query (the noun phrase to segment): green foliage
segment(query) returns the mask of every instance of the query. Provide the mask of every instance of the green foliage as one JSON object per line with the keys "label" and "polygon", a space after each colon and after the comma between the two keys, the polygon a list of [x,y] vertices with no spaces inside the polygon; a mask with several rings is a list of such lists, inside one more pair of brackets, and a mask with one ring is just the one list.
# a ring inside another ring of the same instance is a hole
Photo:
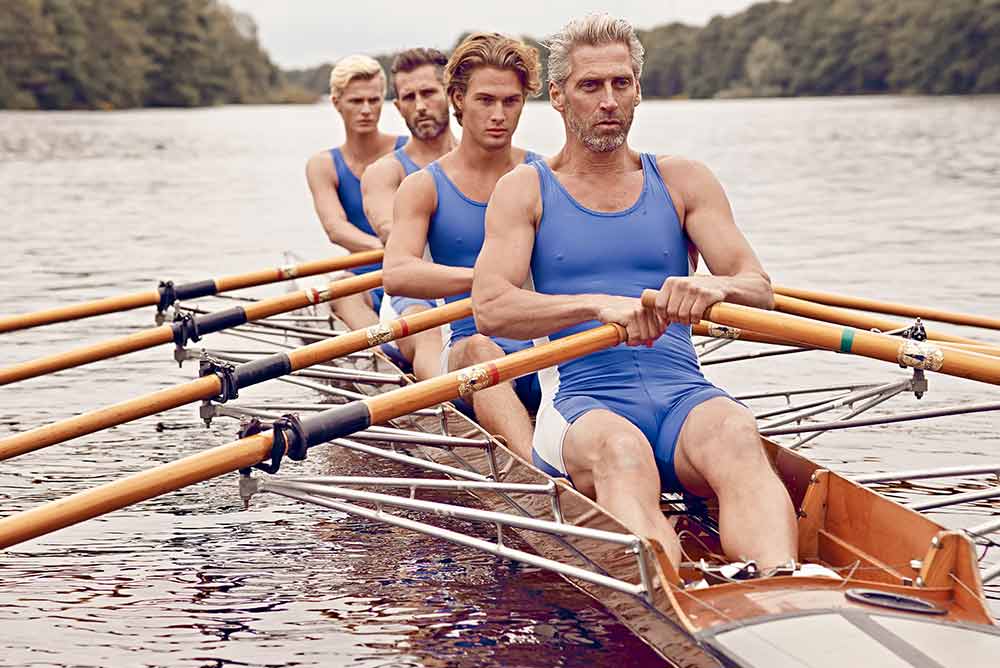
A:
{"label": "green foliage", "polygon": [[216,0],[4,0],[0,5],[0,108],[124,108],[140,106],[188,106],[279,101],[302,94],[289,84],[259,45],[253,20]]}
{"label": "green foliage", "polygon": [[[706,97],[744,95],[828,95],[894,92],[932,94],[1000,93],[1000,0],[795,0],[761,2],[734,16],[717,17],[701,28],[672,23],[638,33],[646,49],[646,63],[641,82],[644,97]],[[0,5],[0,108],[123,108],[139,106],[185,106],[313,100],[327,93],[330,65],[281,73],[260,46],[252,18],[234,11],[219,0],[1,0]],[[544,71],[545,50],[536,39],[523,38],[541,51]],[[388,70],[391,55],[377,56]]]}

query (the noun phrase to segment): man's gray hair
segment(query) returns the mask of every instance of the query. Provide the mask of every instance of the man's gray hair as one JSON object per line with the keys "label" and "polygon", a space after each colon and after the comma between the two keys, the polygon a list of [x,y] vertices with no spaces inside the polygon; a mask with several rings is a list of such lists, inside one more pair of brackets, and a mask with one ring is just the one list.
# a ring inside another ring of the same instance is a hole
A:
{"label": "man's gray hair", "polygon": [[637,37],[634,28],[628,21],[605,14],[593,14],[572,20],[544,43],[549,50],[548,67],[548,78],[561,88],[570,76],[570,65],[569,56],[574,47],[582,44],[595,46],[613,43],[621,43],[627,46],[630,53],[633,73],[638,81],[641,75],[644,57],[644,49]]}

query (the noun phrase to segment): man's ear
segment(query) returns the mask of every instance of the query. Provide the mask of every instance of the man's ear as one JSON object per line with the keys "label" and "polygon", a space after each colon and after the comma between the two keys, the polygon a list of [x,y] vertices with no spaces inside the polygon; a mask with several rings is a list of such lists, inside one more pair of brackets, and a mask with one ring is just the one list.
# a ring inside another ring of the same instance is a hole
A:
{"label": "man's ear", "polygon": [[642,100],[641,83],[637,78],[636,83],[637,95],[634,107],[635,106],[638,106]]}
{"label": "man's ear", "polygon": [[552,107],[561,113],[564,111],[565,102],[562,89],[552,81],[548,83],[550,103]]}

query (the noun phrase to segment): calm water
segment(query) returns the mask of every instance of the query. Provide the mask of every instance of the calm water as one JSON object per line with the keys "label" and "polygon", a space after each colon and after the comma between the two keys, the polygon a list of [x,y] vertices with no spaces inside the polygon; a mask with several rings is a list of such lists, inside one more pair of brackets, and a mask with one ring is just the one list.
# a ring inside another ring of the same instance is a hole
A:
{"label": "calm water", "polygon": [[[600,607],[554,576],[326,511],[261,498],[245,513],[229,477],[130,508],[0,554],[0,664],[14,666],[170,666],[593,665],[653,662],[651,655]],[[873,98],[859,99],[643,103],[631,139],[641,150],[689,155],[709,163],[726,186],[740,222],[776,282],[1000,315],[1000,98]],[[309,106],[111,113],[0,113],[0,313],[12,313],[155,286],[157,279],[197,279],[277,264],[283,248],[314,258],[328,253],[302,175],[309,153],[341,141],[332,110]],[[0,464],[0,513],[14,512],[228,440],[235,429],[231,420],[201,429],[193,409],[182,409]],[[995,414],[824,435],[807,452],[838,471],[856,472],[982,462],[1000,459],[1000,417]],[[164,348],[0,389],[0,434],[28,428],[189,379],[193,368],[178,369]],[[903,378],[904,372],[884,364],[815,353],[711,367],[706,372],[733,392]],[[128,332],[151,322],[148,310],[3,335],[0,366]],[[995,388],[934,376],[926,398],[894,398],[883,412],[998,399]],[[562,127],[546,104],[528,105],[517,142],[545,153],[557,149]],[[369,471],[361,460],[328,449],[295,472]],[[980,478],[889,489],[903,500],[983,485]],[[981,503],[935,515],[948,526],[966,526],[998,512],[999,504]],[[315,401],[308,391],[279,384],[246,391],[253,400]],[[393,109],[386,108],[385,128],[402,129]],[[1000,337],[965,332],[1000,344]]]}

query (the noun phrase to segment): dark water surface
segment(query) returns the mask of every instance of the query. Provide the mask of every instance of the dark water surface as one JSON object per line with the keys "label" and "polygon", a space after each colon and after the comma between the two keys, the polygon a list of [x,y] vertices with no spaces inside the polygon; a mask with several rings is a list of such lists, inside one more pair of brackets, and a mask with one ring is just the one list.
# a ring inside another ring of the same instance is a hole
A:
{"label": "dark water surface", "polygon": [[[655,664],[652,655],[598,605],[553,575],[323,510],[262,497],[244,513],[233,476],[161,497],[0,554],[0,665],[21,666],[618,665]],[[688,155],[709,163],[726,186],[739,221],[776,282],[994,315],[1000,315],[1000,98],[887,98],[643,103],[631,139],[639,150]],[[320,106],[110,113],[0,113],[0,314],[13,313],[151,287],[160,279],[194,280],[278,264],[286,247],[313,259],[328,253],[302,178],[308,154],[341,139],[332,111]],[[235,423],[218,419],[208,431],[199,426],[195,409],[186,407],[0,464],[0,513],[9,514],[232,439]],[[1000,416],[984,414],[825,435],[808,446],[806,454],[839,471],[854,472],[991,462],[1000,460]],[[29,428],[191,379],[193,367],[178,369],[166,347],[0,389],[0,435]],[[708,375],[734,393],[905,377],[905,372],[886,364],[818,353],[706,367]],[[0,366],[147,327],[152,314],[147,310],[3,335]],[[926,398],[898,397],[878,409],[882,413],[999,399],[994,387],[934,375]],[[516,142],[547,154],[558,148],[561,129],[554,112],[541,102],[527,108]],[[887,488],[894,497],[907,500],[986,485],[982,477]],[[294,472],[361,472],[369,469],[357,457],[327,449]],[[969,526],[997,513],[1000,503],[982,502],[934,514],[945,526]],[[271,383],[242,393],[253,401],[316,401],[306,389]],[[962,333],[1000,344],[1000,336],[969,330]],[[385,127],[402,128],[393,110],[387,107]],[[1000,589],[991,588],[992,605],[1000,615]]]}

